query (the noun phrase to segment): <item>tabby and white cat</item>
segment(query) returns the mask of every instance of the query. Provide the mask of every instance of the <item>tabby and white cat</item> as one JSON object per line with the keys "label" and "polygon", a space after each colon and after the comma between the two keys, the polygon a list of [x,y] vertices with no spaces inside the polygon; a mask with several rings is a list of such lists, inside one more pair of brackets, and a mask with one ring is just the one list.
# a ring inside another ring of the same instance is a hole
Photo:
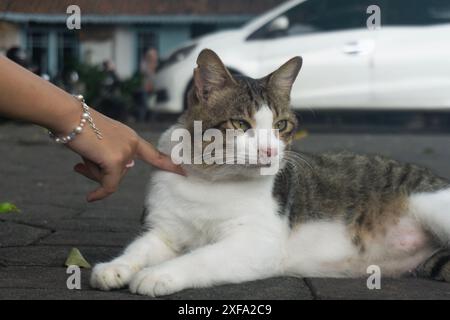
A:
{"label": "tabby and white cat", "polygon": [[[450,282],[450,252],[447,248],[450,240],[450,185],[448,181],[433,174],[426,169],[377,156],[366,156],[347,153],[312,155],[288,151],[297,123],[290,109],[290,91],[302,64],[301,58],[295,57],[268,76],[257,80],[240,76],[232,76],[214,52],[206,49],[200,53],[194,73],[194,86],[189,95],[188,108],[176,124],[161,137],[160,145],[162,152],[171,153],[171,134],[177,127],[193,131],[193,121],[202,120],[203,128],[232,129],[278,129],[274,144],[258,145],[260,157],[280,162],[280,169],[276,175],[260,175],[260,165],[197,164],[184,166],[186,177],[160,171],[154,174],[147,204],[148,214],[145,218],[145,232],[125,249],[123,254],[110,262],[96,265],[91,276],[91,285],[104,291],[129,285],[131,292],[151,296],[167,295],[187,288],[204,287],[226,283],[236,283],[276,276],[325,277],[356,277],[365,275],[368,265],[379,265],[383,276],[398,276],[412,273]],[[239,138],[246,140],[247,135],[245,131]],[[235,154],[245,159],[245,154]]]}

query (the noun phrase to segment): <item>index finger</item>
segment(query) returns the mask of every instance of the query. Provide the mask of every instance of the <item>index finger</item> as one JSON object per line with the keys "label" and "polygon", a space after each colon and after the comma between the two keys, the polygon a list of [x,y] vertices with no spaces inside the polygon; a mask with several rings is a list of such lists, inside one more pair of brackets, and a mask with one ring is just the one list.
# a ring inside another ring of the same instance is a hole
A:
{"label": "index finger", "polygon": [[137,156],[141,159],[154,166],[162,170],[168,171],[182,175],[185,175],[185,173],[181,167],[173,163],[169,156],[160,152],[151,144],[140,137],[137,149]]}

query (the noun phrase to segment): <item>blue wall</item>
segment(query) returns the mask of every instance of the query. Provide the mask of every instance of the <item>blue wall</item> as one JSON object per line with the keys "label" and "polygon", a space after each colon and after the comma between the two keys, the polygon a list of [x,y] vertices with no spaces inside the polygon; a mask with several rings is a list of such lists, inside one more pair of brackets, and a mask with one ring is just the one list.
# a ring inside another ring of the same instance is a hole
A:
{"label": "blue wall", "polygon": [[184,42],[190,39],[190,25],[175,25],[173,26],[161,26],[158,31],[160,56],[163,57],[170,53],[174,49],[180,45]]}

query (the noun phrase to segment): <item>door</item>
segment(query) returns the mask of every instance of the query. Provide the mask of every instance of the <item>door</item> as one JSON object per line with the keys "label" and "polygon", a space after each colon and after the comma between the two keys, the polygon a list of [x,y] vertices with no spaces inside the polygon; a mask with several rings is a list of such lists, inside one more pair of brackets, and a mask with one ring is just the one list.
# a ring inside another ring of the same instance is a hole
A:
{"label": "door", "polygon": [[412,109],[450,109],[450,2],[446,0],[398,0],[388,2],[382,10],[384,16],[381,30],[377,31],[377,47],[374,59],[373,87],[374,105],[379,108]]}
{"label": "door", "polygon": [[368,18],[367,7],[377,1],[355,0],[307,0],[288,10],[267,24],[251,36],[247,41],[258,41],[262,43],[259,75],[268,74],[292,57],[298,55],[303,57],[303,67],[292,91],[292,105],[296,108],[308,107],[317,108],[331,108],[335,107],[346,108],[362,107],[370,104],[370,69],[375,45],[373,32],[367,28],[366,23]]}

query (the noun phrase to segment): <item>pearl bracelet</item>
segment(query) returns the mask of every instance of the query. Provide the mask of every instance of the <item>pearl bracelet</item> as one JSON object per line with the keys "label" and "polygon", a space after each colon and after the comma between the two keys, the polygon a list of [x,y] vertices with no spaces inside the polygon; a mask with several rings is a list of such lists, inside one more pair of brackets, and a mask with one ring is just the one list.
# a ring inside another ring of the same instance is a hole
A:
{"label": "pearl bracelet", "polygon": [[99,140],[104,139],[99,129],[95,125],[91,115],[89,106],[85,102],[85,98],[81,95],[76,95],[75,98],[80,101],[83,111],[79,125],[67,135],[62,137],[58,137],[50,131],[48,133],[50,137],[57,143],[61,144],[65,144],[73,140],[79,134],[81,134],[87,122],[96,135]]}

